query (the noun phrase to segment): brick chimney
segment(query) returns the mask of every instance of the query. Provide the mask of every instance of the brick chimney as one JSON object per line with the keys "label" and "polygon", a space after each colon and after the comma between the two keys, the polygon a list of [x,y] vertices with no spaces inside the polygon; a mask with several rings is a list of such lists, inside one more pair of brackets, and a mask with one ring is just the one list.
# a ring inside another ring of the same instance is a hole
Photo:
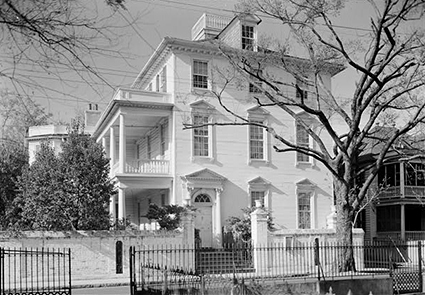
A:
{"label": "brick chimney", "polygon": [[89,107],[89,109],[85,111],[85,127],[94,127],[99,119],[101,115],[101,111],[98,110],[98,105],[96,104],[91,104],[90,102]]}

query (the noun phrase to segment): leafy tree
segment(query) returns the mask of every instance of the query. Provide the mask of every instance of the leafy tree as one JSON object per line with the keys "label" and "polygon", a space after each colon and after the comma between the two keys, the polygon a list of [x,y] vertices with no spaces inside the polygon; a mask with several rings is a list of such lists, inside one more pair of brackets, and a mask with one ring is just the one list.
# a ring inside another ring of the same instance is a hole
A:
{"label": "leafy tree", "polygon": [[[223,45],[220,49],[234,67],[230,70],[220,70],[213,92],[225,110],[236,118],[228,123],[216,123],[216,125],[254,125],[264,128],[279,144],[273,147],[278,153],[299,152],[313,158],[329,170],[333,176],[334,191],[337,215],[336,230],[339,241],[349,246],[353,243],[352,229],[355,216],[369,199],[368,192],[389,151],[394,150],[402,154],[405,150],[397,148],[397,143],[408,135],[414,140],[415,134],[425,122],[425,101],[424,97],[425,69],[424,65],[425,41],[423,28],[418,22],[423,16],[425,5],[423,1],[405,0],[368,1],[362,4],[370,6],[363,9],[371,14],[370,29],[361,36],[352,37],[333,24],[348,1],[341,0],[297,1],[241,0],[238,8],[241,12],[265,15],[279,21],[285,29],[290,31],[292,38],[286,43],[278,42],[271,48],[267,44],[259,44],[258,52],[230,49]],[[225,88],[242,76],[259,89],[254,101],[259,107],[277,109],[294,119],[315,143],[309,146],[297,144],[296,139],[259,122],[251,122],[230,104],[226,104]],[[335,97],[322,76],[323,71],[342,70],[342,65],[357,75],[353,81],[354,91],[345,98]],[[339,261],[339,270],[355,270],[353,247],[343,247]],[[304,88],[268,71],[270,65],[292,74]],[[367,152],[371,140],[380,144],[365,166],[359,165],[362,155]],[[295,62],[287,55],[301,55],[306,59]],[[333,144],[329,145],[323,140],[329,138]],[[361,175],[365,176],[364,181],[359,182]],[[305,115],[299,116],[300,111]]]}
{"label": "leafy tree", "polygon": [[110,220],[108,210],[110,196],[114,193],[114,185],[109,178],[109,161],[105,156],[102,146],[95,142],[93,138],[83,132],[82,126],[77,122],[72,126],[67,139],[62,145],[62,152],[56,155],[48,143],[44,143],[37,154],[34,162],[30,167],[27,174],[23,176],[20,185],[22,196],[15,204],[23,206],[19,224],[25,228],[45,230],[81,230],[108,229]]}
{"label": "leafy tree", "polygon": [[175,230],[180,226],[181,220],[181,216],[187,209],[186,207],[175,205],[166,205],[161,207],[151,202],[148,209],[147,218],[152,220],[156,220],[162,229],[171,230]]}
{"label": "leafy tree", "polygon": [[13,217],[13,213],[11,211],[13,207],[13,202],[18,194],[18,180],[22,173],[27,168],[28,160],[27,152],[22,145],[18,145],[8,142],[6,142],[0,146],[0,228],[3,229],[7,228],[12,221]]}
{"label": "leafy tree", "polygon": [[[251,240],[251,213],[258,209],[255,207],[249,207],[241,209],[243,213],[242,217],[237,216],[233,216],[229,217],[226,221],[225,230],[232,233],[233,237],[237,240],[241,239],[243,242],[247,242]],[[271,216],[270,211],[266,208],[262,208],[267,214],[267,225],[269,230],[272,230],[274,227],[273,220]]]}

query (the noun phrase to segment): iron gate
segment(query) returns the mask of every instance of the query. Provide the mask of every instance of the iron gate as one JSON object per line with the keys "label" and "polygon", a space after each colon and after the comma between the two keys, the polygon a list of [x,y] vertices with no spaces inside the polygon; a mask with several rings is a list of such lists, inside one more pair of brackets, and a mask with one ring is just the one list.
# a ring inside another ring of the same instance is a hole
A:
{"label": "iron gate", "polygon": [[0,295],[38,294],[49,295],[71,295],[71,254],[70,250],[40,249],[18,249],[0,248]]}

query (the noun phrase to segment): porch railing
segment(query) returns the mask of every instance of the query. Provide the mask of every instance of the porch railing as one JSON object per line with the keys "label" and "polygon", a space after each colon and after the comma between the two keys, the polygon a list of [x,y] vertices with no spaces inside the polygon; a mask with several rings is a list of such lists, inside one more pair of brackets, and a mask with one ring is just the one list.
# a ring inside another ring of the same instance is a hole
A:
{"label": "porch railing", "polygon": [[152,174],[169,174],[169,161],[167,160],[136,160],[132,161],[127,161],[127,164],[125,169],[125,173],[129,173]]}
{"label": "porch railing", "polygon": [[407,186],[407,184],[404,188],[404,193],[402,190],[400,186],[389,187],[383,191],[379,194],[379,198],[382,202],[384,200],[397,199],[401,199],[403,198],[411,200],[420,200],[425,198],[425,186]]}

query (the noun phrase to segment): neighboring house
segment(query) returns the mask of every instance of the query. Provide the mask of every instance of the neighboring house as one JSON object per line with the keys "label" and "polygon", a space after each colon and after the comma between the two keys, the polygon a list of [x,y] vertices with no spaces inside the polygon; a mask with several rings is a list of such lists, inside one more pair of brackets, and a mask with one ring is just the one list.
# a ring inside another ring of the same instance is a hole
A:
{"label": "neighboring house", "polygon": [[[41,125],[39,126],[33,126],[29,127],[27,136],[25,139],[27,145],[29,157],[29,164],[33,163],[35,159],[35,155],[38,151],[42,142],[47,140],[56,153],[62,152],[61,144],[68,136],[68,126],[64,125]],[[90,104],[89,109],[85,111],[85,127],[84,131],[89,134],[93,134],[96,123],[99,118],[101,113],[98,109],[97,105]]]}
{"label": "neighboring house", "polygon": [[[365,232],[365,240],[384,239],[390,238],[394,240],[425,240],[425,155],[416,146],[415,141],[411,138],[406,136],[405,138],[399,140],[388,153],[385,158],[383,167],[379,171],[369,192],[370,205],[361,214],[361,222]],[[375,138],[369,142],[361,159],[363,165],[368,163],[370,159],[375,157],[383,144],[392,133],[393,128],[389,127],[375,127]]]}
{"label": "neighboring house", "polygon": [[[111,176],[116,182],[118,194],[111,199],[110,212],[114,218],[122,219],[127,218],[136,225],[147,222],[146,215],[149,204],[187,204],[196,207],[195,227],[199,229],[203,247],[221,247],[222,228],[229,216],[240,216],[242,208],[253,205],[257,199],[271,210],[276,225],[281,228],[302,229],[326,229],[326,216],[330,214],[333,200],[332,185],[332,175],[319,163],[300,153],[274,153],[272,146],[278,143],[264,130],[255,126],[206,126],[187,130],[183,129],[185,123],[203,124],[208,123],[232,122],[233,118],[221,108],[211,91],[215,87],[221,87],[213,77],[215,69],[222,69],[230,67],[229,61],[220,53],[218,46],[219,42],[235,48],[256,51],[257,45],[257,28],[261,19],[248,15],[231,18],[204,14],[193,28],[191,41],[165,37],[129,89],[120,88],[102,114],[93,135],[97,141],[102,143],[111,162]],[[258,94],[255,88],[247,82],[245,86],[230,84],[223,94],[224,101],[230,104],[243,116],[272,126],[279,132],[295,139],[301,144],[312,145],[309,135],[297,125],[293,118],[275,108],[263,109],[255,106],[253,93]],[[264,69],[285,77],[289,84],[296,85],[296,80],[292,75],[271,65]],[[330,67],[323,72],[323,81],[330,86],[332,77],[342,69]],[[294,87],[287,86],[287,91],[295,97],[301,95],[307,100],[308,89],[304,84],[302,93]],[[288,57],[291,62],[306,62],[301,59]],[[298,116],[308,116],[301,111]],[[311,125],[318,124],[312,119]]]}

